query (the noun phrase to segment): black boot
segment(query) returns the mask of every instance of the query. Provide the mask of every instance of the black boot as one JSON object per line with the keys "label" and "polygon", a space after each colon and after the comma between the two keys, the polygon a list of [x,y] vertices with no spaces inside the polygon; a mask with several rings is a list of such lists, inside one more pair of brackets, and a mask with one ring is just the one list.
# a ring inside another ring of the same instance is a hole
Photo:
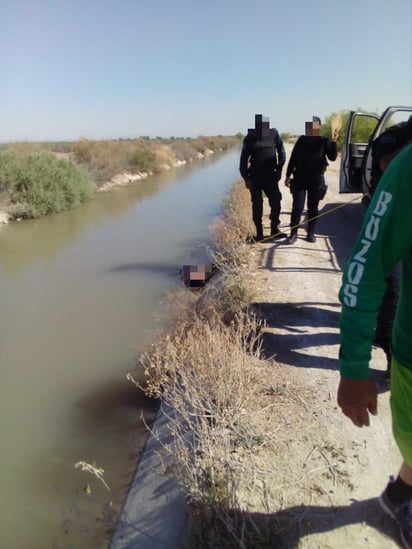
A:
{"label": "black boot", "polygon": [[294,243],[297,239],[297,228],[293,229],[292,228],[290,236],[286,239],[285,244],[289,244],[289,245]]}
{"label": "black boot", "polygon": [[274,239],[279,239],[287,237],[287,234],[280,230],[278,226],[272,225],[271,226],[271,238]]}
{"label": "black boot", "polygon": [[316,242],[315,230],[316,224],[316,220],[312,220],[308,222],[307,233],[306,241],[313,243]]}
{"label": "black boot", "polygon": [[261,241],[264,239],[263,232],[263,228],[262,224],[255,224],[256,228],[256,236],[254,237],[254,241],[257,242]]}

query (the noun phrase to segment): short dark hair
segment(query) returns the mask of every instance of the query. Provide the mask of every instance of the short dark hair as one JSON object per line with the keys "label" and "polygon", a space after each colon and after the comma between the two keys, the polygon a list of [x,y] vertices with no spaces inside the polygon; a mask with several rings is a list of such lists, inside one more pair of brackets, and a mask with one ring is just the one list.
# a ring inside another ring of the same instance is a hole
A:
{"label": "short dark hair", "polygon": [[384,157],[395,152],[403,147],[412,137],[412,114],[407,121],[389,127],[379,136],[373,141],[372,150],[373,162],[378,163]]}

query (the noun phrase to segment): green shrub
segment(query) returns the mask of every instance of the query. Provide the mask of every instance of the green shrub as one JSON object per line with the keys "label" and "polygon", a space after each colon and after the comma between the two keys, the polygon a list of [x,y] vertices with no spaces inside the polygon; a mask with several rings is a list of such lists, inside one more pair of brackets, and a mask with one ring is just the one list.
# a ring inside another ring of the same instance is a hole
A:
{"label": "green shrub", "polygon": [[156,154],[150,150],[138,148],[134,151],[130,160],[131,167],[132,166],[140,171],[147,172],[151,171],[154,165],[156,158]]}
{"label": "green shrub", "polygon": [[10,193],[16,186],[19,180],[20,163],[17,154],[13,151],[7,150],[0,153],[0,192]]}
{"label": "green shrub", "polygon": [[28,156],[21,156],[13,152],[6,152],[0,154],[0,189],[4,189],[8,193],[15,210],[25,217],[36,217],[66,210],[77,206],[82,202],[91,198],[93,194],[91,182],[86,172],[74,163],[66,159],[59,159],[51,153],[44,152],[32,154]]}

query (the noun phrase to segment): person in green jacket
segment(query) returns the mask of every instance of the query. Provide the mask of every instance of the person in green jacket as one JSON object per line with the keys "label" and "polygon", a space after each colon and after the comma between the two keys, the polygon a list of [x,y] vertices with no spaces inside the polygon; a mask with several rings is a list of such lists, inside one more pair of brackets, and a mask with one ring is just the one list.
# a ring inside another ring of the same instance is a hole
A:
{"label": "person in green jacket", "polygon": [[412,212],[412,142],[393,159],[381,178],[366,214],[360,233],[349,260],[345,267],[339,296],[342,306],[340,325],[340,345],[339,358],[341,375],[337,397],[338,404],[344,413],[358,427],[369,426],[370,414],[377,415],[377,391],[369,366],[376,319],[386,286],[386,279],[398,261],[402,261],[402,276],[400,296],[395,318],[392,335],[391,407],[394,438],[401,452],[403,462],[396,480],[391,480],[379,499],[382,509],[398,522],[403,541],[407,547],[412,547]]}

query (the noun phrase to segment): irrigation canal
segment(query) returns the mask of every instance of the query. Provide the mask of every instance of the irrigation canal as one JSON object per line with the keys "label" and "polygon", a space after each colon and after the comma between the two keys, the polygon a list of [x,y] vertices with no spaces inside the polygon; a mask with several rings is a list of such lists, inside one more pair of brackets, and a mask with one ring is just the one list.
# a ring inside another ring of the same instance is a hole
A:
{"label": "irrigation canal", "polygon": [[[1,429],[0,470],[2,490],[0,517],[0,545],[3,549],[86,548],[103,547],[108,539],[107,525],[115,518],[135,469],[136,457],[147,435],[140,418],[142,411],[150,416],[155,406],[124,379],[127,373],[134,370],[137,357],[159,323],[158,316],[164,294],[178,283],[180,265],[205,260],[205,247],[210,240],[208,226],[219,212],[224,196],[238,177],[238,149],[210,157],[107,193],[98,193],[94,200],[72,211],[35,220],[16,222],[0,228],[0,417]],[[74,467],[82,461],[101,467],[110,492],[97,477]]]}

